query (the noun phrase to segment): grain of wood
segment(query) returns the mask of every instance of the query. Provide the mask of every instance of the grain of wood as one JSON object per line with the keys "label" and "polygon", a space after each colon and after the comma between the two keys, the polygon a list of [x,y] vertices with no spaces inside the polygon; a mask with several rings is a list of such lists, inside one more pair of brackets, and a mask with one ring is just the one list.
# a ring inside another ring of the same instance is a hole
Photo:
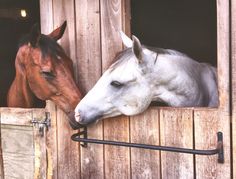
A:
{"label": "grain of wood", "polygon": [[13,108],[1,108],[1,124],[18,125],[27,126],[31,125],[32,127],[31,119],[32,121],[32,109]]}
{"label": "grain of wood", "polygon": [[[82,90],[84,94],[88,92],[94,85],[101,75],[101,49],[100,42],[101,44],[100,31],[100,6],[99,1],[90,0],[86,1],[80,0],[75,1],[76,13],[76,28],[77,46],[76,50],[77,54],[77,72],[76,79]],[[104,167],[103,152],[103,145],[89,144],[87,148],[81,147],[81,178],[95,178],[100,179],[104,178],[104,172],[103,165]],[[89,138],[103,139],[103,125],[101,121],[95,125],[88,128],[88,132]]]}
{"label": "grain of wood", "polygon": [[[105,174],[106,178],[114,178],[121,179],[130,178],[130,149],[125,147],[121,147],[105,145],[104,151],[105,153]],[[110,119],[105,120],[104,123],[104,139],[107,140],[129,142],[129,130],[127,129],[129,125],[129,120],[124,116],[122,117],[118,117]]]}
{"label": "grain of wood", "polygon": [[[57,135],[58,157],[57,161],[58,161],[57,167],[58,171],[58,179],[62,178],[63,179],[65,178],[76,179],[80,177],[80,162],[79,158],[80,154],[78,143],[74,142],[70,139],[71,136],[74,132],[70,126],[68,122],[68,118],[61,109],[57,108]],[[73,0],[53,0],[54,29],[62,24],[67,19],[67,27],[65,32],[60,42],[60,43],[67,54],[73,61],[75,65],[76,61],[76,51],[75,40],[76,42],[75,35],[75,9]]]}
{"label": "grain of wood", "polygon": [[217,161],[217,155],[211,156],[199,156],[201,155],[196,156],[196,178],[203,179],[201,178],[208,179],[215,178],[220,179],[231,178],[230,165],[230,129],[229,116],[221,111],[217,109],[195,109],[194,112],[195,139],[195,149],[212,149],[216,148],[217,141],[217,137],[216,135],[218,131],[222,131],[223,135],[224,152],[225,160],[224,164],[219,164]]}
{"label": "grain of wood", "polygon": [[[192,109],[186,109],[168,108],[164,108],[160,110],[160,144],[163,146],[169,146],[187,148],[193,149],[193,114]],[[171,179],[180,178],[185,178],[187,179],[194,178],[194,174],[193,155],[176,153],[167,152],[161,151],[161,162],[162,178],[167,178]]]}
{"label": "grain of wood", "polygon": [[58,159],[57,160],[58,153],[57,142],[58,138],[57,133],[57,108],[54,103],[50,101],[46,101],[46,111],[49,112],[50,112],[50,116],[51,122],[50,130],[47,131],[46,136],[46,142],[47,160],[47,179],[52,179],[50,178],[57,179],[58,177],[58,167],[57,169]]}
{"label": "grain of wood", "polygon": [[[44,129],[44,135],[42,136],[39,131],[39,129],[37,125],[34,125],[33,128],[34,149],[34,179],[46,179],[47,171],[47,165],[46,140],[46,133],[47,131],[45,127]],[[33,118],[34,120],[38,120],[40,121],[46,117],[44,108],[43,110],[34,110],[33,113]]]}
{"label": "grain of wood", "polygon": [[21,154],[17,153],[9,153],[5,152],[3,156],[4,164],[4,169],[5,179],[11,179],[15,178],[20,179],[34,179],[34,156],[30,155]]}
{"label": "grain of wood", "polygon": [[1,129],[2,141],[2,148],[3,152],[14,153],[18,153],[26,155],[34,155],[34,143],[33,132],[32,127],[15,126],[9,125],[2,125]]}
{"label": "grain of wood", "polygon": [[58,172],[58,178],[61,179],[68,178],[72,179],[76,179],[80,178],[80,158],[79,147],[79,143],[71,140],[70,136],[76,132],[77,131],[73,131],[67,121],[67,117],[63,111],[61,110],[57,110],[57,123],[58,129],[57,127],[58,139],[58,166],[57,164]]}
{"label": "grain of wood", "polygon": [[[100,1],[101,13],[101,33],[102,55],[102,66],[103,72],[110,65],[116,55],[116,53],[122,50],[122,46],[121,39],[119,35],[119,31],[123,29],[123,24],[122,19],[124,19],[123,15],[124,15],[125,3],[122,3],[122,0],[104,0]],[[130,150],[129,148],[110,146],[105,146],[105,167],[105,178],[130,178]],[[115,118],[108,120],[104,120],[104,139],[110,140],[129,141],[129,117],[121,117],[119,118]]]}
{"label": "grain of wood", "polygon": [[74,1],[72,0],[53,0],[53,15],[54,29],[55,29],[63,24],[64,21],[67,21],[67,26],[65,31],[61,39],[58,41],[62,46],[66,53],[72,60],[75,65],[76,63],[76,49],[75,26],[75,12]]}
{"label": "grain of wood", "polygon": [[1,129],[1,107],[0,110],[0,179],[4,179],[4,170],[3,161],[2,148],[2,144]]}
{"label": "grain of wood", "polygon": [[230,67],[229,63],[230,59],[230,31],[229,27],[230,18],[229,1],[225,1],[217,0],[217,54],[218,60],[217,58],[218,74],[218,83],[219,99],[219,103],[220,101],[219,107],[221,111],[229,112],[230,110],[230,106],[229,108],[230,102],[230,78],[229,80],[230,75],[230,71],[229,67]]}
{"label": "grain of wood", "polygon": [[231,19],[232,17],[231,26],[231,65],[232,69],[231,80],[232,88],[231,86],[232,96],[232,144],[233,146],[232,145],[233,152],[232,150],[233,155],[232,158],[233,168],[232,172],[233,171],[232,177],[235,178],[236,178],[236,13],[236,3],[235,1],[231,1],[231,14],[232,12]]}
{"label": "grain of wood", "polygon": [[52,0],[42,0],[38,1],[40,2],[40,17],[41,33],[46,34],[48,34],[52,32],[53,28],[53,4]]}
{"label": "grain of wood", "polygon": [[[156,108],[151,108],[142,114],[137,116],[131,117],[130,120],[130,139],[132,143],[139,143],[144,144],[159,145],[159,110]],[[156,178],[161,178],[160,163],[160,153],[159,151],[139,149],[131,148],[131,178],[143,178],[147,179]]]}
{"label": "grain of wood", "polygon": [[[57,119],[56,111],[57,109],[54,103],[50,101],[46,101],[46,112],[50,112],[51,126],[49,131],[47,132],[46,137],[46,143],[47,163],[47,179],[52,179],[50,178],[56,179],[58,178],[57,161],[57,153],[58,155],[57,146],[57,124],[56,117]],[[40,0],[40,9],[41,28],[41,32],[45,34],[48,34],[53,31],[54,27],[53,12],[53,1],[51,0]]]}
{"label": "grain of wood", "polygon": [[[1,119],[6,122],[3,123],[5,124],[1,124],[1,135],[2,149],[4,169],[4,175],[5,179],[8,178],[33,178],[34,174],[34,145],[33,128],[30,122],[32,119],[32,110],[24,109],[17,109],[9,108],[9,110],[5,109],[1,109]],[[19,120],[20,125],[14,125],[17,120]],[[25,118],[26,119],[24,123],[20,122],[20,120]],[[6,123],[9,122],[9,124]]]}
{"label": "grain of wood", "polygon": [[209,148],[215,148],[216,142],[216,133],[219,131],[223,132],[224,138],[224,150],[225,162],[223,165],[217,163],[217,157],[215,156],[210,157],[196,156],[196,178],[231,178],[230,159],[230,110],[230,78],[229,80],[230,74],[229,66],[230,60],[230,28],[229,30],[230,16],[229,1],[223,1],[217,0],[217,41],[218,57],[217,61],[218,65],[218,80],[219,100],[220,104],[218,109],[201,109],[195,110],[194,115],[195,137],[195,147],[204,149]]}
{"label": "grain of wood", "polygon": [[101,44],[100,31],[100,8],[99,1],[90,0],[86,1],[82,0],[78,0],[75,2],[76,10],[76,26],[77,48],[76,46],[77,71],[76,75],[77,81],[80,85],[84,94],[86,94],[94,85],[101,75],[101,49],[100,42]]}
{"label": "grain of wood", "polygon": [[122,7],[124,7],[124,9],[122,13],[123,13],[122,17],[123,27],[124,32],[129,36],[131,36],[131,0],[122,0]]}

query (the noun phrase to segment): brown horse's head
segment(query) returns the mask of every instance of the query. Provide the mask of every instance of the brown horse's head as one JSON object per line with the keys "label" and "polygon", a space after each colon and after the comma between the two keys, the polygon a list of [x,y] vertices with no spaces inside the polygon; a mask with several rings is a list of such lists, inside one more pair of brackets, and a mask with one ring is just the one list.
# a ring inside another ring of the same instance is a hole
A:
{"label": "brown horse's head", "polygon": [[72,114],[74,109],[81,98],[81,94],[77,87],[73,77],[73,66],[72,61],[65,53],[61,46],[56,41],[61,38],[66,28],[66,22],[61,26],[48,35],[41,34],[37,25],[33,26],[32,30],[25,40],[21,44],[17,54],[15,63],[16,69],[16,76],[8,94],[8,106],[15,107],[34,107],[34,102],[35,96],[42,100],[51,100],[63,110],[69,117],[71,126],[75,129],[79,125],[76,123]]}

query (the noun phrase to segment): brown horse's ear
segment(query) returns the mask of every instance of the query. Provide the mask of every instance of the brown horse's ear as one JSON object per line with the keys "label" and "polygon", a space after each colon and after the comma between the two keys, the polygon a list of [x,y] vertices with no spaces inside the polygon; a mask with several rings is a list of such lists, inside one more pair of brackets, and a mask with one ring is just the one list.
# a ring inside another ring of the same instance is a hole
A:
{"label": "brown horse's ear", "polygon": [[49,34],[48,36],[52,38],[57,41],[58,40],[63,36],[65,30],[67,25],[67,21],[63,21],[65,22],[59,27]]}
{"label": "brown horse's ear", "polygon": [[30,35],[30,39],[29,40],[32,47],[36,47],[41,33],[40,34],[39,25],[38,24],[34,24],[31,30]]}

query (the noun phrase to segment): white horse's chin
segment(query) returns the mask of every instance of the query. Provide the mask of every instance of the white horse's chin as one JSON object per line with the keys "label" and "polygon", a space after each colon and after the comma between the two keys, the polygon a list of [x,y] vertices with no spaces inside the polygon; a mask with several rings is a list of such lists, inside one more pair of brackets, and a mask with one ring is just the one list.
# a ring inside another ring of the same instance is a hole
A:
{"label": "white horse's chin", "polygon": [[123,109],[122,111],[121,109],[121,113],[128,116],[133,116],[139,114],[146,109]]}

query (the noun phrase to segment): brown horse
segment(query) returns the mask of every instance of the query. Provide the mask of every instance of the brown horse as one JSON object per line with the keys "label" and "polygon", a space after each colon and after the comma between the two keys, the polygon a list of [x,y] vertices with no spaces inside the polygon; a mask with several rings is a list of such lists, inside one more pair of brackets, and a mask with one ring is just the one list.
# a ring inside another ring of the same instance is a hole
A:
{"label": "brown horse", "polygon": [[15,78],[8,92],[7,102],[9,107],[17,107],[28,108],[35,107],[35,102],[37,98],[43,100],[51,100],[63,110],[68,115],[70,124],[73,129],[76,129],[79,125],[75,121],[73,113],[75,107],[81,98],[81,94],[75,83],[73,76],[73,66],[72,61],[65,53],[61,46],[56,41],[60,39],[64,33],[66,26],[66,22],[64,22],[62,26],[56,29],[48,35],[41,34],[37,25],[34,25],[29,34],[21,42],[17,53],[15,62],[16,74]]}

